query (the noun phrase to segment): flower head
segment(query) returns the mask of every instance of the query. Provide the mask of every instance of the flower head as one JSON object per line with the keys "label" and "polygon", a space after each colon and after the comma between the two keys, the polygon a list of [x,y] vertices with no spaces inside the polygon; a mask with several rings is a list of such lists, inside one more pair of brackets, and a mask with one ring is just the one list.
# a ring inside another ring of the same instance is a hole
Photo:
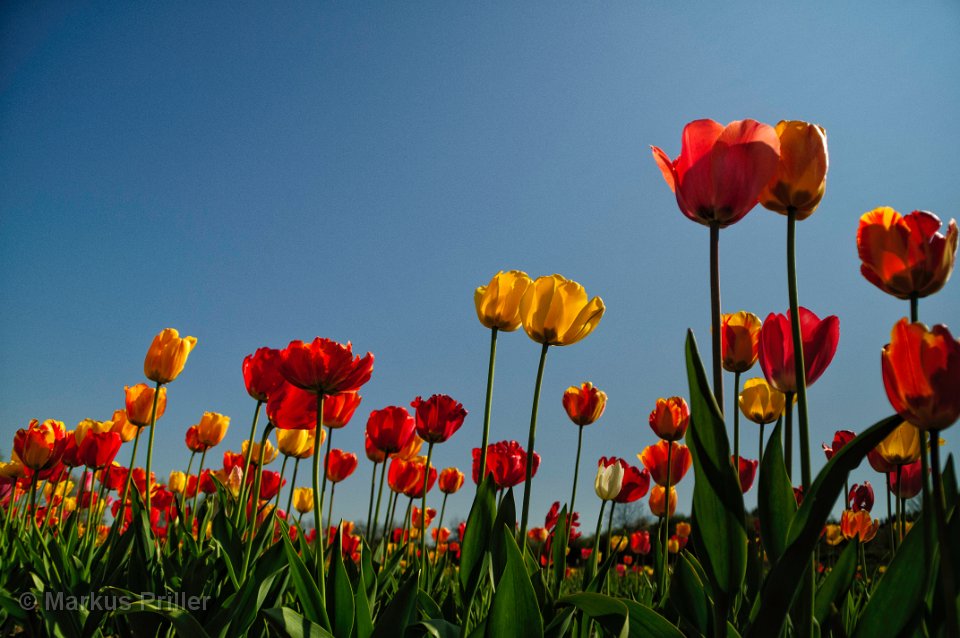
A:
{"label": "flower head", "polygon": [[320,393],[328,395],[357,390],[370,379],[372,373],[374,358],[369,351],[363,358],[353,355],[351,342],[344,345],[331,340],[318,337],[309,343],[294,339],[280,354],[280,372],[288,382],[299,388],[316,394]]}
{"label": "flower head", "polygon": [[624,475],[620,492],[614,500],[618,503],[628,503],[636,501],[644,497],[648,492],[650,485],[650,472],[645,468],[641,470],[634,466],[630,465],[624,460],[620,459],[621,464],[624,468]]}
{"label": "flower head", "polygon": [[621,489],[624,473],[624,468],[617,458],[606,459],[602,456],[598,464],[598,469],[595,480],[595,492],[600,499],[605,501],[609,500],[613,500],[618,496]]}
{"label": "flower head", "polygon": [[[650,492],[649,507],[652,514],[659,517],[663,517],[667,510],[666,487],[659,485],[654,485]],[[675,513],[677,502],[677,493],[675,488],[670,486],[669,508],[669,512],[671,516]]]}
{"label": "flower head", "polygon": [[[285,430],[277,430],[276,434],[277,438],[277,448],[284,456],[300,459],[310,458],[314,453],[316,448],[316,438],[317,430],[297,429],[287,429]],[[326,436],[326,432],[320,429],[320,444],[322,445]]]}
{"label": "flower head", "polygon": [[299,488],[295,488],[293,494],[293,505],[299,514],[305,514],[313,511],[314,505],[313,492],[312,488],[301,487]]}
{"label": "flower head", "polygon": [[[775,388],[783,392],[797,392],[791,320],[791,314],[789,309],[785,315],[771,313],[764,321],[760,336],[759,361],[767,381]],[[822,375],[833,359],[839,339],[839,319],[835,316],[829,316],[821,320],[812,312],[801,306],[799,310],[800,324],[807,387],[811,386]]]}
{"label": "flower head", "polygon": [[585,382],[578,386],[570,386],[564,393],[562,400],[563,407],[571,421],[578,426],[590,425],[598,420],[602,415],[606,407],[607,395],[589,382]]}
{"label": "flower head", "polygon": [[520,312],[520,302],[526,291],[532,282],[526,273],[516,270],[506,271],[500,271],[493,277],[487,286],[480,286],[475,290],[474,299],[478,319],[485,327],[506,332],[514,331],[521,325]]}
{"label": "flower head", "polygon": [[775,422],[781,415],[785,407],[785,395],[769,384],[762,378],[754,378],[746,381],[739,396],[739,407],[743,415],[752,422],[762,425]]}
{"label": "flower head", "polygon": [[262,347],[244,358],[242,364],[242,372],[246,389],[250,396],[259,401],[267,401],[273,392],[280,388],[285,382],[279,370],[280,356],[280,351],[272,348]]}
{"label": "flower head", "polygon": [[[136,426],[143,427],[150,425],[152,408],[156,389],[146,384],[138,384],[134,386],[125,386],[125,399],[127,419]],[[159,420],[165,411],[166,405],[166,388],[160,387],[157,399],[155,419]]]}
{"label": "flower head", "polygon": [[449,467],[442,470],[439,475],[438,482],[439,489],[445,494],[452,494],[457,492],[462,486],[466,477],[460,470],[455,467]]}
{"label": "flower head", "polygon": [[411,404],[415,411],[416,430],[418,435],[428,443],[442,443],[449,439],[462,425],[467,414],[462,404],[445,394],[435,394],[425,400],[418,396]]}
{"label": "flower head", "polygon": [[656,444],[648,446],[637,456],[649,472],[651,477],[657,485],[665,486],[667,482],[668,466],[667,458],[669,450],[670,462],[669,480],[672,487],[681,481],[692,464],[692,457],[687,446],[673,442],[662,440]]}
{"label": "flower head", "polygon": [[872,518],[869,511],[865,510],[861,510],[856,512],[849,510],[845,510],[842,515],[840,524],[842,533],[845,538],[850,539],[858,537],[861,543],[866,543],[873,539],[876,535],[879,525],[879,521]]}
{"label": "flower head", "polygon": [[523,327],[529,337],[536,342],[547,345],[565,346],[578,342],[591,333],[599,323],[605,311],[603,301],[598,297],[589,300],[583,285],[556,274],[537,278],[527,289],[520,303],[520,314]]}
{"label": "flower head", "polygon": [[325,469],[327,480],[336,483],[343,481],[354,472],[358,464],[358,455],[334,448],[325,459]]}
{"label": "flower head", "polygon": [[[746,459],[740,456],[736,465],[738,472],[740,486],[743,493],[746,493],[753,485],[759,464],[759,461]],[[734,457],[731,457],[731,462],[735,462]]]}
{"label": "flower head", "polygon": [[861,510],[871,511],[874,504],[874,491],[869,481],[866,481],[862,484],[854,484],[847,497],[848,506],[852,511],[857,512]]}
{"label": "flower head", "polygon": [[828,167],[827,139],[825,130],[820,126],[801,121],[781,121],[775,126],[780,145],[780,157],[776,173],[760,195],[760,202],[766,208],[785,215],[792,209],[798,221],[810,216],[818,206],[824,194]]}
{"label": "flower head", "polygon": [[904,465],[912,463],[918,460],[920,456],[920,431],[910,423],[905,421],[895,429],[874,449],[884,461],[892,467],[888,471],[893,471],[897,465]]}
{"label": "flower head", "polygon": [[758,357],[759,339],[762,323],[759,317],[750,312],[740,311],[735,313],[721,315],[721,349],[722,365],[725,370],[732,372],[747,372],[756,362]]}
{"label": "flower head", "polygon": [[197,343],[197,339],[191,336],[180,338],[178,330],[171,328],[166,328],[156,335],[148,350],[144,363],[144,373],[147,378],[161,384],[169,383],[177,377],[182,371],[189,355]]}
{"label": "flower head", "polygon": [[682,397],[677,396],[666,399],[659,398],[648,419],[649,424],[654,433],[664,441],[676,441],[684,437],[689,424],[690,414],[688,405]]}
{"label": "flower head", "polygon": [[399,406],[390,406],[371,412],[366,425],[366,434],[374,448],[386,454],[393,454],[401,451],[416,435],[416,421],[409,413],[406,408]]}
{"label": "flower head", "polygon": [[[508,488],[524,482],[528,458],[528,454],[517,441],[502,441],[488,446],[486,460],[486,471],[484,475],[489,474],[493,476],[494,483],[498,489]],[[472,477],[475,483],[479,483],[480,477],[480,448],[473,448],[472,453],[473,462],[472,467]],[[535,452],[532,456],[532,476],[535,476],[540,463],[540,455]]]}
{"label": "flower head", "polygon": [[838,430],[835,434],[831,446],[822,443],[822,448],[828,461],[843,447],[854,439],[857,435],[853,432],[848,430]]}

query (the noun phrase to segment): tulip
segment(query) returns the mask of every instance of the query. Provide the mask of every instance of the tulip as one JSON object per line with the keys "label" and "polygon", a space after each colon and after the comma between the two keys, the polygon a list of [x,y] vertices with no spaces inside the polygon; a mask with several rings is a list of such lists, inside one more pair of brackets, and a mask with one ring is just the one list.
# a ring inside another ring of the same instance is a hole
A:
{"label": "tulip", "polygon": [[814,212],[823,197],[828,169],[828,158],[826,132],[822,127],[802,121],[781,121],[775,126],[780,145],[780,157],[776,173],[760,194],[760,203],[766,208],[784,215],[792,211],[798,220],[806,219]]}
{"label": "tulip", "polygon": [[260,487],[258,500],[263,501],[269,501],[275,498],[286,481],[279,472],[265,470],[261,473],[260,480]]}
{"label": "tulip", "polygon": [[[138,384],[134,386],[125,386],[126,412],[128,421],[141,428],[151,425],[151,421],[161,418],[165,411],[166,405],[166,388],[155,389],[145,384]],[[155,415],[151,418],[154,414],[153,409],[155,394],[157,395]]]}
{"label": "tulip", "polygon": [[785,407],[785,395],[769,384],[762,378],[754,378],[746,381],[739,396],[739,407],[744,416],[753,422],[762,426],[776,421],[781,415]]}
{"label": "tulip", "polygon": [[620,459],[621,463],[624,467],[624,474],[622,486],[619,494],[614,500],[618,503],[629,503],[638,500],[646,495],[649,489],[650,483],[650,473],[645,467],[642,471],[636,467],[628,464],[624,460]]}
{"label": "tulip", "polygon": [[[790,336],[791,326],[791,314],[789,310],[785,315],[771,313],[764,322],[760,333],[759,361],[767,381],[779,391],[791,394],[797,392],[793,343]],[[828,316],[822,320],[806,308],[800,307],[799,311],[805,366],[805,382],[808,387],[818,380],[831,362],[835,354],[839,337],[839,319],[835,316]]]}
{"label": "tulip", "polygon": [[391,490],[399,495],[415,488],[414,482],[423,479],[414,461],[399,458],[395,458],[391,461],[387,476],[387,482]]}
{"label": "tulip", "polygon": [[887,475],[887,480],[889,488],[894,495],[901,499],[905,500],[916,497],[921,491],[921,484],[923,475],[920,460],[899,467],[899,481],[897,471],[892,472]]}
{"label": "tulip", "polygon": [[[528,454],[517,441],[502,441],[488,446],[484,476],[492,475],[495,486],[499,489],[512,487],[524,481],[528,464]],[[472,477],[475,484],[480,482],[480,468],[479,464],[480,452],[479,448],[473,448],[472,453],[473,462],[472,469]],[[531,465],[531,474],[535,475],[540,463],[540,454],[533,453]]]}
{"label": "tulip", "polygon": [[740,311],[736,313],[721,315],[721,342],[722,364],[724,369],[730,372],[741,373],[748,371],[756,362],[759,354],[759,338],[762,325],[761,319],[752,313],[744,311]]}
{"label": "tulip", "polygon": [[[650,490],[649,507],[652,514],[659,517],[666,517],[666,489],[662,486],[656,485]],[[672,516],[675,512],[677,504],[677,493],[674,487],[670,487],[669,514]]]}
{"label": "tulip", "polygon": [[925,211],[916,211],[904,216],[890,207],[880,207],[864,214],[860,219],[857,235],[857,247],[861,263],[861,273],[870,282],[885,292],[898,298],[915,300],[935,293],[941,289],[950,278],[958,245],[958,228],[955,220],[950,220],[946,236],[940,233],[941,221],[936,215]]}
{"label": "tulip", "polygon": [[[279,430],[314,430],[317,426],[317,399],[316,395],[284,381],[279,387],[272,391],[266,403],[266,412],[271,424]],[[328,401],[324,401],[324,412]]]}
{"label": "tulip", "polygon": [[359,390],[370,378],[373,369],[374,357],[369,351],[364,357],[353,356],[351,342],[343,345],[328,339],[317,337],[310,344],[295,339],[280,353],[279,371],[286,381],[301,389],[317,394],[330,395]]}
{"label": "tulip", "polygon": [[910,464],[920,459],[920,431],[909,422],[904,421],[901,425],[894,429],[882,442],[876,446],[875,451],[888,466],[893,466],[885,472],[894,471],[896,466]]}
{"label": "tulip", "polygon": [[139,429],[136,425],[130,422],[127,417],[125,410],[115,410],[110,421],[111,425],[111,431],[118,433],[121,437],[122,442],[126,443],[132,441],[135,437]]}
{"label": "tulip", "polygon": [[369,432],[364,432],[364,450],[368,459],[375,464],[383,463],[386,460],[387,454],[383,451],[377,448],[370,437]]}
{"label": "tulip", "polygon": [[523,327],[529,337],[536,342],[548,346],[565,346],[578,342],[590,334],[600,322],[605,310],[603,302],[599,297],[589,299],[583,286],[560,275],[538,277],[527,289],[520,303],[520,313]]}
{"label": "tulip", "polygon": [[334,483],[341,482],[352,474],[356,469],[358,462],[357,455],[337,449],[332,449],[325,461],[326,474],[328,480]]}
{"label": "tulip", "polygon": [[836,453],[846,445],[855,439],[857,435],[853,432],[848,430],[838,430],[835,434],[832,443],[829,447],[825,444],[821,445],[827,460],[831,460]]}
{"label": "tulip", "polygon": [[637,455],[650,474],[655,483],[662,486],[677,484],[691,467],[692,461],[689,449],[685,445],[662,440],[656,444],[646,447],[642,453]]}
{"label": "tulip", "polygon": [[302,487],[293,489],[293,501],[295,509],[302,515],[313,511],[314,506],[313,491],[311,488]]}
{"label": "tulip", "polygon": [[734,463],[738,470],[739,481],[742,493],[746,493],[752,487],[756,474],[759,465],[759,461],[746,459],[742,457],[731,457],[731,462]]}
{"label": "tulip", "polygon": [[387,454],[393,454],[398,452],[408,444],[416,431],[416,421],[405,408],[398,406],[389,406],[380,410],[372,411],[367,421],[366,432],[373,446]]}
{"label": "tulip", "polygon": [[[253,441],[252,446],[250,440],[245,440],[242,444],[242,456],[246,457],[249,451],[251,458],[251,464],[256,465],[260,465],[261,453],[261,444]],[[268,438],[265,442],[262,454],[263,461],[263,465],[270,464],[278,456],[278,450],[274,447]]]}
{"label": "tulip", "polygon": [[681,397],[675,396],[667,399],[659,398],[654,409],[649,416],[648,422],[654,433],[664,441],[677,441],[684,437],[689,423],[690,413],[686,401]]}
{"label": "tulip", "polygon": [[827,524],[824,529],[824,537],[828,545],[835,546],[844,540],[844,536],[840,525],[832,524]]}
{"label": "tulip", "polygon": [[197,441],[208,449],[217,445],[221,442],[225,435],[230,422],[230,417],[214,412],[204,412],[199,423],[196,424],[197,430]]}
{"label": "tulip", "polygon": [[564,393],[562,400],[563,406],[569,418],[575,425],[582,426],[590,425],[598,420],[606,409],[607,395],[588,381],[578,386],[571,386]]}
{"label": "tulip", "polygon": [[506,332],[514,331],[521,325],[520,312],[520,302],[531,282],[527,274],[521,271],[513,270],[505,272],[500,271],[493,277],[488,285],[479,287],[475,290],[474,299],[477,315],[481,324],[488,328]]}
{"label": "tulip", "polygon": [[[23,465],[34,472],[41,473],[54,469],[60,460],[67,442],[65,428],[62,422],[50,419],[41,423],[36,419],[32,419],[26,429],[20,429],[15,433],[13,452]],[[47,477],[39,475],[38,480]]]}
{"label": "tulip", "polygon": [[651,551],[650,535],[647,530],[630,533],[630,551],[636,554],[646,555]]}
{"label": "tulip", "polygon": [[179,494],[183,494],[186,484],[186,476],[183,472],[177,471],[171,471],[168,480],[168,488],[172,493]]}
{"label": "tulip", "polygon": [[845,510],[842,515],[840,525],[843,536],[849,540],[858,537],[861,543],[866,543],[873,539],[876,535],[879,525],[879,521],[872,518],[869,511],[863,510],[855,512],[849,510]]}
{"label": "tulip", "polygon": [[621,490],[624,474],[624,467],[619,463],[619,459],[613,458],[608,462],[606,458],[601,458],[595,480],[595,491],[598,497],[604,501],[614,500],[619,494]]}
{"label": "tulip", "polygon": [[250,397],[262,403],[268,401],[269,397],[286,382],[279,370],[280,360],[280,351],[275,349],[263,347],[256,350],[254,354],[247,355],[243,360],[242,367],[242,372],[246,389]]}
{"label": "tulip", "polygon": [[78,455],[83,465],[93,470],[102,469],[111,464],[120,448],[122,441],[119,434],[112,432],[97,432],[91,431],[85,437],[79,448]]}
{"label": "tulip", "polygon": [[362,400],[361,396],[356,392],[342,392],[342,393],[329,396],[324,402],[323,415],[323,425],[329,428],[339,429],[348,424]]}
{"label": "tulip", "polygon": [[197,343],[197,339],[191,336],[180,338],[178,330],[171,328],[166,328],[156,335],[147,353],[144,363],[144,373],[147,378],[161,385],[173,381],[182,371],[190,353]]}
{"label": "tulip", "polygon": [[861,484],[854,484],[853,488],[848,492],[847,501],[849,507],[853,512],[857,512],[861,510],[871,511],[874,504],[874,491],[868,480]]}
{"label": "tulip", "polygon": [[415,411],[416,430],[418,435],[431,446],[436,443],[446,442],[462,425],[467,413],[461,404],[448,395],[435,394],[425,400],[418,396],[411,404]]}
{"label": "tulip", "polygon": [[438,482],[439,489],[445,494],[452,494],[457,492],[462,486],[465,479],[465,475],[455,467],[450,467],[442,470],[439,475]]}

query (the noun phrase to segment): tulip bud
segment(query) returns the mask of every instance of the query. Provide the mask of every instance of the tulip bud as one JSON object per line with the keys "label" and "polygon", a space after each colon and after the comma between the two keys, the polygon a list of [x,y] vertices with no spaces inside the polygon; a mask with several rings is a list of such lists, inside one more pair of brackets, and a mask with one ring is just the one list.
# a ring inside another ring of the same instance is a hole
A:
{"label": "tulip bud", "polygon": [[513,332],[521,325],[520,312],[520,302],[526,291],[532,282],[526,273],[516,270],[506,272],[500,271],[493,277],[488,285],[479,287],[475,290],[474,299],[478,319],[485,327],[506,332]]}
{"label": "tulip bud", "polygon": [[197,338],[190,336],[180,339],[178,330],[171,328],[166,328],[155,337],[147,353],[144,364],[144,373],[147,378],[161,384],[169,383],[177,377],[182,371],[190,353],[197,343]]}
{"label": "tulip bud", "polygon": [[599,419],[604,412],[608,396],[588,381],[578,386],[571,386],[564,393],[562,401],[563,406],[568,416],[575,425],[582,426],[591,424]]}
{"label": "tulip bud", "polygon": [[766,208],[785,215],[792,210],[798,221],[808,218],[818,206],[824,194],[828,165],[826,132],[822,127],[802,121],[781,121],[775,126],[780,145],[780,158],[776,173],[759,196],[761,204]]}
{"label": "tulip bud", "polygon": [[605,501],[615,499],[618,495],[621,489],[624,473],[624,469],[616,458],[609,465],[605,465],[602,461],[599,465],[595,481],[595,491],[598,497]]}
{"label": "tulip bud", "polygon": [[667,399],[659,398],[654,409],[650,414],[648,420],[650,426],[654,433],[664,441],[676,441],[684,437],[690,418],[688,405],[682,397],[671,397]]}

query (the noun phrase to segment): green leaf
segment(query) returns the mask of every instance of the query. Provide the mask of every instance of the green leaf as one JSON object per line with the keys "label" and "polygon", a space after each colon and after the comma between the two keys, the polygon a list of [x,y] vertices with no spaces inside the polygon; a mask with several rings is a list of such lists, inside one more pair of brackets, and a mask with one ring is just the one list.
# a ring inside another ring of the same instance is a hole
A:
{"label": "green leaf", "polygon": [[834,567],[823,581],[816,594],[815,605],[815,618],[821,626],[825,625],[831,611],[831,607],[843,596],[845,596],[851,585],[856,573],[858,560],[859,544],[857,540],[853,539],[847,545],[841,553]]}
{"label": "green leaf", "polygon": [[512,488],[508,488],[501,501],[493,527],[494,532],[490,541],[490,548],[494,582],[499,582],[506,564],[506,549],[502,540],[503,536],[495,532],[503,528],[513,531],[516,527],[516,513],[514,497]]}
{"label": "green leaf", "polygon": [[558,520],[554,528],[551,550],[553,565],[553,579],[551,591],[554,598],[558,597],[565,574],[566,570],[566,554],[565,552],[569,535],[568,527],[569,521],[567,506],[565,504],[559,514]]}
{"label": "green leaf", "polygon": [[670,602],[684,619],[702,635],[709,635],[712,607],[711,603],[707,597],[704,583],[688,558],[689,553],[685,551],[678,555],[670,585]]}
{"label": "green leaf", "polygon": [[489,638],[526,638],[543,635],[543,621],[537,603],[536,595],[524,565],[523,558],[510,530],[502,527],[500,531],[506,550],[507,560],[503,575],[498,583],[489,614],[487,618],[485,635]]}
{"label": "green leaf", "polygon": [[629,612],[629,638],[684,638],[683,633],[669,621],[651,608],[632,600],[621,598],[620,600],[627,608]]}
{"label": "green leaf", "polygon": [[411,623],[416,606],[418,587],[417,577],[419,573],[415,570],[410,570],[398,590],[384,610],[378,616],[372,638],[392,638],[398,635]]}
{"label": "green leaf", "polygon": [[305,618],[293,610],[286,607],[263,609],[263,615],[272,628],[280,635],[286,638],[334,638],[333,635],[318,625]]}
{"label": "green leaf", "polygon": [[687,370],[691,401],[691,418],[686,437],[692,458],[695,476],[693,507],[696,514],[698,537],[702,539],[703,564],[715,592],[723,592],[728,598],[738,594],[745,578],[747,542],[743,497],[737,472],[730,462],[730,448],[722,415],[712,395],[692,331],[688,330],[686,345]]}
{"label": "green leaf", "polygon": [[288,562],[290,566],[290,573],[295,592],[305,616],[310,622],[318,624],[329,630],[330,623],[320,590],[311,572],[306,566],[300,556],[296,551],[287,535],[281,535]]}
{"label": "green leaf", "polygon": [[468,517],[465,530],[465,537],[461,543],[461,559],[459,575],[460,584],[466,600],[470,600],[480,580],[484,554],[487,550],[496,513],[495,488],[492,477],[488,475],[480,484]]}
{"label": "green leaf", "polygon": [[872,593],[853,634],[854,638],[862,638],[884,635],[897,636],[908,625],[924,598],[928,573],[924,565],[923,535],[925,532],[924,517],[920,516],[897,549],[897,553]]}
{"label": "green leaf", "polygon": [[187,610],[172,604],[161,601],[145,601],[131,591],[118,588],[110,587],[103,591],[115,593],[129,601],[129,605],[122,605],[115,611],[116,615],[124,616],[129,615],[152,614],[162,617],[170,621],[179,636],[186,638],[208,638],[208,634],[194,616]]}
{"label": "green leaf", "polygon": [[760,469],[758,492],[758,504],[761,535],[764,549],[772,563],[776,562],[785,550],[790,523],[797,510],[796,500],[791,483],[786,471],[781,440],[782,424],[779,420],[767,443]]}
{"label": "green leaf", "polygon": [[358,587],[356,592],[354,601],[355,605],[355,620],[352,632],[354,638],[369,638],[373,631],[372,609],[367,595],[362,587]]}
{"label": "green leaf", "polygon": [[409,626],[404,634],[404,638],[418,638],[422,636],[429,636],[432,638],[458,638],[460,635],[460,627],[445,620],[439,619],[430,619]]}
{"label": "green leaf", "polygon": [[771,569],[761,593],[759,604],[755,606],[756,614],[744,635],[762,637],[778,635],[788,611],[804,578],[804,570],[809,569],[812,557],[824,525],[844,487],[844,483],[850,471],[856,468],[871,450],[903,421],[896,415],[876,423],[839,450],[820,472],[809,490],[804,495],[803,503],[792,520],[788,534],[788,543],[783,555]]}
{"label": "green leaf", "polygon": [[562,597],[556,602],[560,605],[572,605],[594,620],[608,633],[619,638],[626,638],[629,634],[629,610],[623,602],[617,599],[597,593],[583,592]]}
{"label": "green leaf", "polygon": [[350,636],[354,621],[354,592],[342,558],[342,523],[337,529],[332,548],[328,586],[329,595],[327,599],[328,606],[333,612],[331,618],[331,632],[338,636]]}

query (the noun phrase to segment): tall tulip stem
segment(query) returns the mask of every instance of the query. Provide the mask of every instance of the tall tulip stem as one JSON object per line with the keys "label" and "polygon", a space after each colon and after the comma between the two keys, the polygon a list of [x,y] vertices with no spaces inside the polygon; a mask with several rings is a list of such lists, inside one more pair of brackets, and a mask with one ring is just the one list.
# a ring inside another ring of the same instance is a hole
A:
{"label": "tall tulip stem", "polygon": [[128,499],[132,480],[133,469],[137,453],[139,440],[142,430],[143,429],[138,427],[134,438],[134,442],[131,456],[131,460],[127,469],[127,476],[123,496],[121,500],[117,515],[113,522],[112,534],[114,529],[118,532],[124,518],[126,504]]}
{"label": "tall tulip stem", "polygon": [[794,393],[790,392],[785,392],[785,411],[784,434],[784,463],[788,477],[793,485],[792,469],[793,449],[793,403]]}
{"label": "tall tulip stem", "polygon": [[791,207],[788,211],[787,254],[788,283],[795,371],[798,405],[800,454],[801,466],[801,483],[805,491],[809,488],[811,480],[809,432],[806,393],[805,366],[802,337],[800,322],[797,283],[795,246],[796,242],[796,211]]}
{"label": "tall tulip stem", "polygon": [[897,546],[902,545],[904,533],[903,526],[903,501],[900,496],[902,493],[902,465],[897,465],[896,472],[896,482],[897,502],[896,506],[897,526]]}
{"label": "tall tulip stem", "polygon": [[296,488],[296,481],[300,458],[295,459],[292,478],[290,483],[291,485],[289,492],[286,508],[287,519],[289,523],[294,492]]}
{"label": "tall tulip stem", "polygon": [[367,534],[369,535],[372,523],[372,517],[376,485],[377,467],[378,463],[373,462],[373,468],[371,477],[370,494],[368,509],[368,514],[366,521]]}
{"label": "tall tulip stem", "polygon": [[951,539],[948,532],[946,520],[946,505],[941,470],[940,454],[938,441],[933,440],[930,447],[931,463],[933,473],[934,513],[940,550],[940,575],[945,605],[947,635],[960,636],[960,618],[958,620],[956,584],[954,580],[953,561],[953,543],[956,539]]}
{"label": "tall tulip stem", "polygon": [[759,427],[759,434],[758,457],[758,465],[762,465],[764,446],[765,439],[764,435],[764,431],[765,425],[761,423]]}
{"label": "tall tulip stem", "polygon": [[572,491],[569,508],[568,512],[572,514],[574,510],[577,487],[579,468],[581,456],[582,442],[583,426],[578,426],[578,441],[575,465],[574,470],[574,475]]}
{"label": "tall tulip stem", "polygon": [[659,592],[661,600],[665,600],[667,583],[667,563],[669,532],[670,507],[671,497],[670,489],[672,464],[672,450],[673,442],[671,441],[668,446],[667,459],[667,469],[664,512],[662,523],[663,528],[662,533],[662,548],[661,555]]}
{"label": "tall tulip stem", "polygon": [[[248,438],[249,444],[243,467],[245,474],[250,466],[252,451],[252,444],[255,438],[259,415],[263,401],[258,400],[256,404],[255,412]],[[246,476],[244,475],[240,490],[239,499],[238,503],[244,504],[247,490]],[[245,512],[245,508],[238,506],[234,521],[235,525],[239,525],[242,512]]]}
{"label": "tall tulip stem", "polygon": [[720,227],[718,222],[714,221],[710,225],[710,276],[711,298],[711,321],[713,368],[714,395],[721,414],[724,410],[723,395],[723,385],[721,345],[721,306],[719,260],[719,239]]}
{"label": "tall tulip stem", "polygon": [[332,523],[334,519],[332,515],[335,496],[335,492],[336,482],[331,482],[331,496],[330,501],[328,507],[328,512],[327,521],[329,526],[333,527]]}
{"label": "tall tulip stem", "polygon": [[[534,449],[538,409],[542,383],[546,357],[549,345],[545,343],[542,347],[539,363],[533,400],[528,442],[526,453],[527,457],[524,487],[524,494],[521,523],[520,538],[521,543],[526,543],[527,529],[534,459]],[[486,469],[482,465],[480,469]]]}
{"label": "tall tulip stem", "polygon": [[372,528],[370,534],[370,540],[371,546],[376,536],[379,520],[379,515],[384,483],[387,471],[387,459],[385,456],[381,470],[379,485],[376,501]]}
{"label": "tall tulip stem", "polygon": [[740,441],[740,412],[737,406],[740,384],[740,378],[741,374],[738,370],[735,374],[733,421],[734,421],[734,463],[735,467],[739,468],[740,449],[739,445]]}
{"label": "tall tulip stem", "polygon": [[439,517],[437,525],[437,536],[435,545],[436,549],[435,556],[435,564],[439,564],[439,546],[441,541],[442,527],[447,499],[449,495],[448,493],[444,493]]}
{"label": "tall tulip stem", "polygon": [[[426,566],[428,563],[426,551],[426,520],[427,516],[426,503],[426,499],[429,483],[430,468],[432,457],[432,453],[434,442],[430,441],[428,444],[427,460],[424,469],[424,478],[422,499],[421,503],[420,530],[420,564]],[[426,569],[421,569],[421,575],[425,574]]]}
{"label": "tall tulip stem", "polygon": [[[318,584],[323,598],[325,601],[324,568],[324,547],[322,515],[323,501],[323,492],[326,486],[326,458],[324,458],[324,469],[322,483],[320,478],[321,464],[319,450],[315,447],[313,468],[314,508],[316,539],[316,567],[319,574]],[[320,437],[322,430],[322,424],[324,397],[323,393],[317,392],[316,437]],[[327,449],[326,454],[328,457],[331,447],[332,429],[327,438]]]}
{"label": "tall tulip stem", "polygon": [[[488,368],[486,395],[483,425],[482,440],[480,451],[480,477],[485,476],[486,461],[492,403],[497,340],[498,329],[495,327],[491,329],[491,337]],[[477,481],[477,490],[479,490],[481,481]]]}
{"label": "tall tulip stem", "polygon": [[[191,517],[191,534],[192,532],[192,525],[196,518],[197,504],[200,491],[200,476],[201,478],[207,451],[205,447],[201,454],[200,464],[198,470],[197,480],[195,486],[195,492],[192,506],[190,511]],[[238,503],[238,509],[244,505],[242,501]],[[252,444],[248,446],[248,450],[252,449]],[[244,481],[247,479],[244,476]],[[186,482],[189,483],[188,478]]]}
{"label": "tall tulip stem", "polygon": [[276,493],[274,504],[274,513],[276,514],[279,507],[280,497],[282,489],[284,475],[289,456],[285,455],[283,461],[281,465],[281,470],[278,482],[277,495]]}
{"label": "tall tulip stem", "polygon": [[[256,525],[258,516],[262,473],[262,469],[265,458],[265,451],[269,434],[272,428],[272,424],[268,424],[264,431],[260,444],[260,451],[254,483],[253,491],[251,495],[252,501],[251,510],[252,518],[249,522],[248,535],[243,567],[243,577],[246,578],[255,538],[256,534]],[[254,446],[251,440],[248,445],[248,451]],[[199,479],[198,477],[197,488],[197,492],[199,495]],[[201,533],[198,529],[198,538]],[[205,525],[199,528],[201,531]]]}
{"label": "tall tulip stem", "polygon": [[158,380],[155,386],[152,405],[150,423],[150,433],[148,445],[145,471],[146,477],[146,492],[145,499],[146,509],[149,518],[151,510],[151,499],[152,483],[151,478],[152,456],[154,441],[157,407],[161,384]]}
{"label": "tall tulip stem", "polygon": [[592,553],[590,557],[591,565],[591,573],[596,575],[600,542],[600,538],[602,527],[603,516],[607,502],[606,500],[601,500],[601,508],[598,517],[594,541],[594,545]]}

